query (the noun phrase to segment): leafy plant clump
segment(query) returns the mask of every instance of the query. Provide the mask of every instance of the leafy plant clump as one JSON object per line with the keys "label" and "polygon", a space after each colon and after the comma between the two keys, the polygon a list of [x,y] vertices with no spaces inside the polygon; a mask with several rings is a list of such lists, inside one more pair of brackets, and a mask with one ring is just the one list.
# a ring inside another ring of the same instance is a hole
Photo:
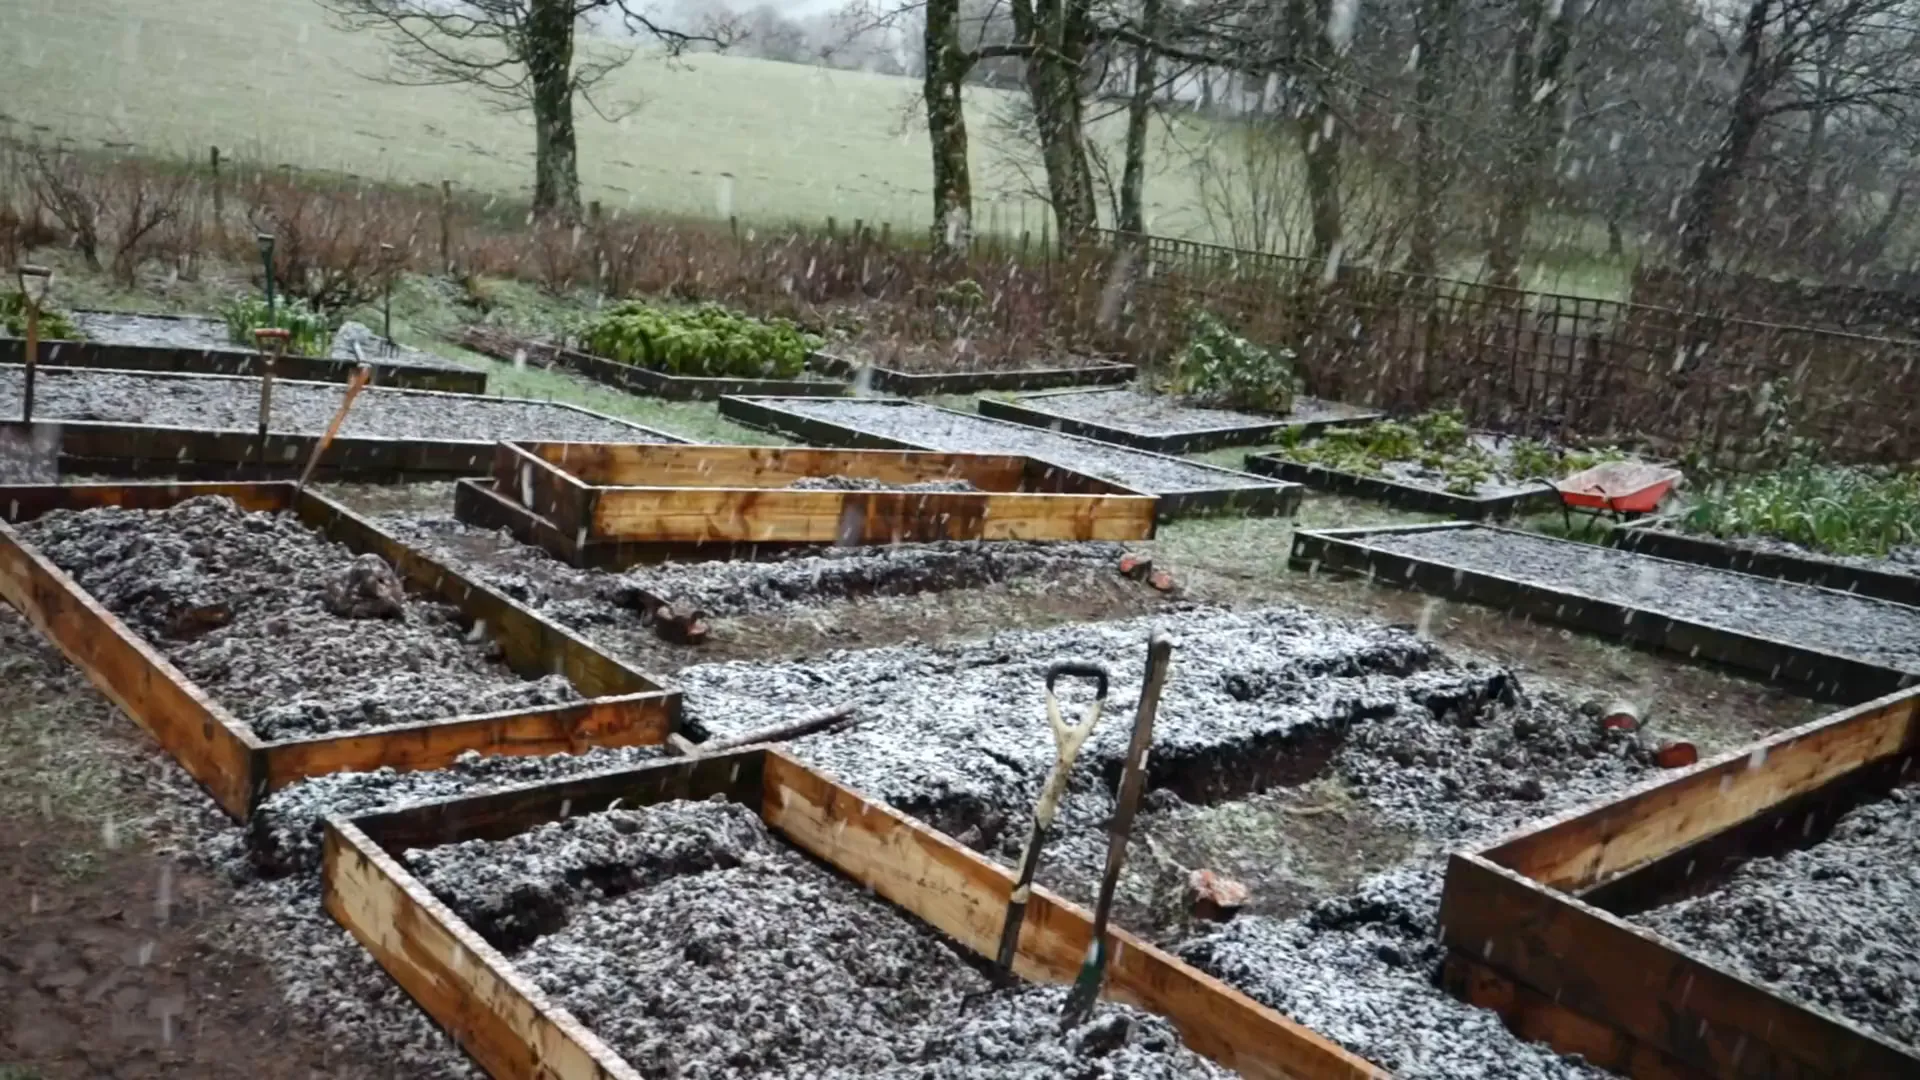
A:
{"label": "leafy plant clump", "polygon": [[1283,414],[1291,412],[1298,382],[1294,368],[1295,354],[1286,348],[1265,348],[1234,332],[1224,321],[1203,309],[1192,312],[1189,342],[1175,358],[1173,373],[1174,391],[1208,404]]}
{"label": "leafy plant clump", "polygon": [[1723,538],[1766,537],[1837,555],[1884,557],[1894,548],[1920,542],[1920,473],[1878,471],[1851,467],[1827,466],[1802,458],[1775,472],[1738,479],[1709,489],[1690,505],[1676,522],[1686,531]]}
{"label": "leafy plant clump", "polygon": [[270,317],[264,298],[250,296],[237,299],[220,310],[230,341],[251,348],[255,346],[254,330],[273,327],[289,331],[287,350],[291,355],[323,356],[331,349],[334,329],[327,317],[297,298],[277,299]]}
{"label": "leafy plant clump", "polygon": [[580,336],[587,349],[597,355],[674,375],[779,378],[793,378],[803,370],[808,355],[824,342],[785,319],[759,320],[711,303],[689,308],[660,308],[629,301],[612,308],[585,324]]}
{"label": "leafy plant clump", "polygon": [[[24,338],[27,330],[27,307],[24,293],[16,292],[0,293],[0,325],[8,336]],[[39,317],[38,333],[41,340],[78,340],[82,336],[66,314],[56,309],[42,307]]]}
{"label": "leafy plant clump", "polygon": [[1476,439],[1458,410],[1428,412],[1402,421],[1386,420],[1358,427],[1330,429],[1309,440],[1296,440],[1285,447],[1284,456],[1292,460],[1363,475],[1379,475],[1396,465],[1406,479],[1432,478],[1450,494],[1472,495],[1489,481],[1515,487],[1529,482],[1552,481],[1607,461],[1623,459],[1624,455],[1613,449],[1590,452],[1570,450],[1541,441],[1520,438],[1503,444]]}

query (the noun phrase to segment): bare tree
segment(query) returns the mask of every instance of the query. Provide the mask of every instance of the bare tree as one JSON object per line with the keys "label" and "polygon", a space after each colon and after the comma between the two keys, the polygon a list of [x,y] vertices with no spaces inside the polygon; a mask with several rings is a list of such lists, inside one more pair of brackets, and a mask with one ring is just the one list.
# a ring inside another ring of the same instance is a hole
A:
{"label": "bare tree", "polygon": [[1562,128],[1563,72],[1572,44],[1575,5],[1567,0],[1522,0],[1519,34],[1513,46],[1510,73],[1508,154],[1487,260],[1490,280],[1496,285],[1518,287],[1519,269],[1529,222],[1542,189],[1543,177]]}
{"label": "bare tree", "polygon": [[322,0],[348,29],[382,31],[394,39],[397,65],[380,78],[403,86],[454,85],[474,87],[499,109],[532,111],[536,149],[534,211],[577,219],[581,208],[573,101],[578,97],[604,116],[592,93],[610,73],[631,58],[634,50],[607,44],[587,58],[576,55],[576,38],[589,20],[601,20],[654,40],[674,55],[699,42],[723,47],[736,36],[730,21],[721,20],[697,30],[673,29],[656,22],[631,0]]}

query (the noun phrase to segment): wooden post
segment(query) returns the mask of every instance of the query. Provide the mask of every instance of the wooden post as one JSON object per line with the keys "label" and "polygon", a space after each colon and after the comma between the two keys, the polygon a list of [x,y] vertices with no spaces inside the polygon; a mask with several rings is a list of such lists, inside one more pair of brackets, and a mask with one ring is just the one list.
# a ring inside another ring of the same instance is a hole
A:
{"label": "wooden post", "polygon": [[439,246],[440,262],[444,273],[452,273],[453,266],[450,256],[452,203],[451,180],[443,180],[441,187],[442,194],[440,210],[440,227]]}
{"label": "wooden post", "polygon": [[224,202],[221,172],[221,154],[217,145],[210,147],[211,192],[214,218],[216,227],[220,227],[224,217]]}
{"label": "wooden post", "polygon": [[27,310],[26,345],[24,376],[22,421],[30,424],[32,419],[39,332],[39,317],[38,304],[29,296],[23,299]]}
{"label": "wooden post", "polygon": [[881,224],[880,235],[880,243],[883,248],[891,248],[891,225],[889,221]]}
{"label": "wooden post", "polygon": [[290,335],[287,329],[275,327],[263,327],[254,330],[256,346],[263,360],[258,423],[258,437],[257,456],[260,465],[264,468],[267,463],[267,443],[270,426],[272,389],[275,373],[275,359],[283,352]]}
{"label": "wooden post", "polygon": [[828,216],[826,223],[827,234],[830,239],[835,239],[837,236],[837,224],[834,217]]}

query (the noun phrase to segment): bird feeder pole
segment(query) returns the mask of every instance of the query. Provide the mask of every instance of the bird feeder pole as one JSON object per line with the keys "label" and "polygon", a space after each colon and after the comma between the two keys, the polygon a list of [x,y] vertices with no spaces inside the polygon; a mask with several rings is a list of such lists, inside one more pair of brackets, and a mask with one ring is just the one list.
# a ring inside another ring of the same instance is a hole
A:
{"label": "bird feeder pole", "polygon": [[275,284],[273,262],[275,239],[272,233],[260,232],[256,234],[256,242],[263,261],[265,277],[265,295],[268,323],[273,321],[275,310]]}
{"label": "bird feeder pole", "polygon": [[31,423],[32,419],[39,340],[39,315],[50,289],[52,271],[45,267],[31,264],[18,266],[17,270],[26,316],[26,335],[22,414],[22,422]]}

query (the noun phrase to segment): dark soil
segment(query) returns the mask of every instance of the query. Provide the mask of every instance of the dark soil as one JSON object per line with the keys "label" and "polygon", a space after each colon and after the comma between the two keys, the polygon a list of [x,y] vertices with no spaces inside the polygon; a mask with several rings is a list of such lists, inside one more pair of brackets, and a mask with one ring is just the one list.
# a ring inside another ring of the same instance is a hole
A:
{"label": "dark soil", "polygon": [[498,842],[478,841],[407,854],[408,862],[455,911],[471,913],[491,939],[514,950],[514,965],[649,1078],[793,1077],[976,1078],[1072,1076],[1134,1080],[1232,1075],[1184,1048],[1166,1021],[1124,1006],[1101,1004],[1088,1024],[1062,1034],[1057,1029],[1064,988],[993,989],[972,958],[924,925],[777,841],[752,810],[732,802],[660,804],[571,818]]}
{"label": "dark soil", "polygon": [[1843,817],[1828,837],[1809,848],[1745,862],[1727,883],[1709,893],[1630,917],[1633,921],[1790,998],[1828,1010],[1911,1047],[1920,1048],[1920,921],[1915,914],[1920,891],[1920,786],[1897,788],[1886,800],[1857,808]]}
{"label": "dark soil", "polygon": [[6,872],[0,875],[0,909],[10,913],[0,925],[0,1077],[48,1080],[132,1079],[191,1076],[220,1080],[386,1076],[356,1054],[295,1029],[269,964],[254,956],[210,945],[203,936],[229,919],[225,888],[169,859],[130,848],[99,851],[77,827],[43,818],[0,818]]}
{"label": "dark soil", "polygon": [[841,399],[786,399],[779,407],[794,413],[928,449],[949,451],[1018,454],[1039,458],[1071,470],[1119,483],[1139,491],[1163,493],[1209,489],[1271,487],[1277,482],[1246,474],[1060,434],[1042,429],[917,405]]}
{"label": "dark soil", "polygon": [[522,680],[500,660],[497,647],[448,605],[408,598],[386,564],[327,541],[289,514],[245,513],[225,497],[200,497],[158,512],[112,508],[54,512],[21,527],[28,540],[110,610],[159,649],[190,680],[214,696],[266,741],[576,701],[579,694],[562,677]]}
{"label": "dark soil", "polygon": [[[86,369],[47,368],[36,375],[35,419],[127,423],[235,431],[257,432],[261,379],[240,377],[151,375]],[[411,439],[489,442],[506,439],[641,442],[659,439],[658,433],[560,404],[465,395],[374,388],[359,395],[340,432],[342,437],[369,436]],[[344,396],[345,384],[276,380],[272,389],[272,432],[316,434],[326,431]],[[23,389],[22,369],[16,366],[0,367],[0,406],[17,409]]]}
{"label": "dark soil", "polygon": [[1254,413],[1193,405],[1175,396],[1145,394],[1129,389],[1103,389],[1039,395],[1017,399],[1017,403],[1033,409],[1140,434],[1167,435],[1240,427],[1267,426],[1277,423],[1302,424],[1322,423],[1371,414],[1371,410],[1306,396],[1296,396],[1293,409],[1285,415]]}
{"label": "dark soil", "polygon": [[[382,527],[646,670],[669,672],[683,665],[722,658],[796,655],[863,642],[880,643],[969,628],[1127,614],[1164,604],[1164,595],[1117,575],[1122,545],[1102,542],[1059,544],[955,542],[823,549],[753,561],[718,560],[641,566],[621,573],[576,569],[500,532],[478,529],[453,519],[406,510],[381,518]],[[701,647],[671,646],[655,637],[643,592],[712,618],[712,638]]]}
{"label": "dark soil", "polygon": [[1445,565],[1493,573],[1568,592],[1870,662],[1901,671],[1920,673],[1920,609],[1855,595],[1656,558],[1615,549],[1515,532],[1470,528],[1366,536],[1360,540],[1368,546]]}

